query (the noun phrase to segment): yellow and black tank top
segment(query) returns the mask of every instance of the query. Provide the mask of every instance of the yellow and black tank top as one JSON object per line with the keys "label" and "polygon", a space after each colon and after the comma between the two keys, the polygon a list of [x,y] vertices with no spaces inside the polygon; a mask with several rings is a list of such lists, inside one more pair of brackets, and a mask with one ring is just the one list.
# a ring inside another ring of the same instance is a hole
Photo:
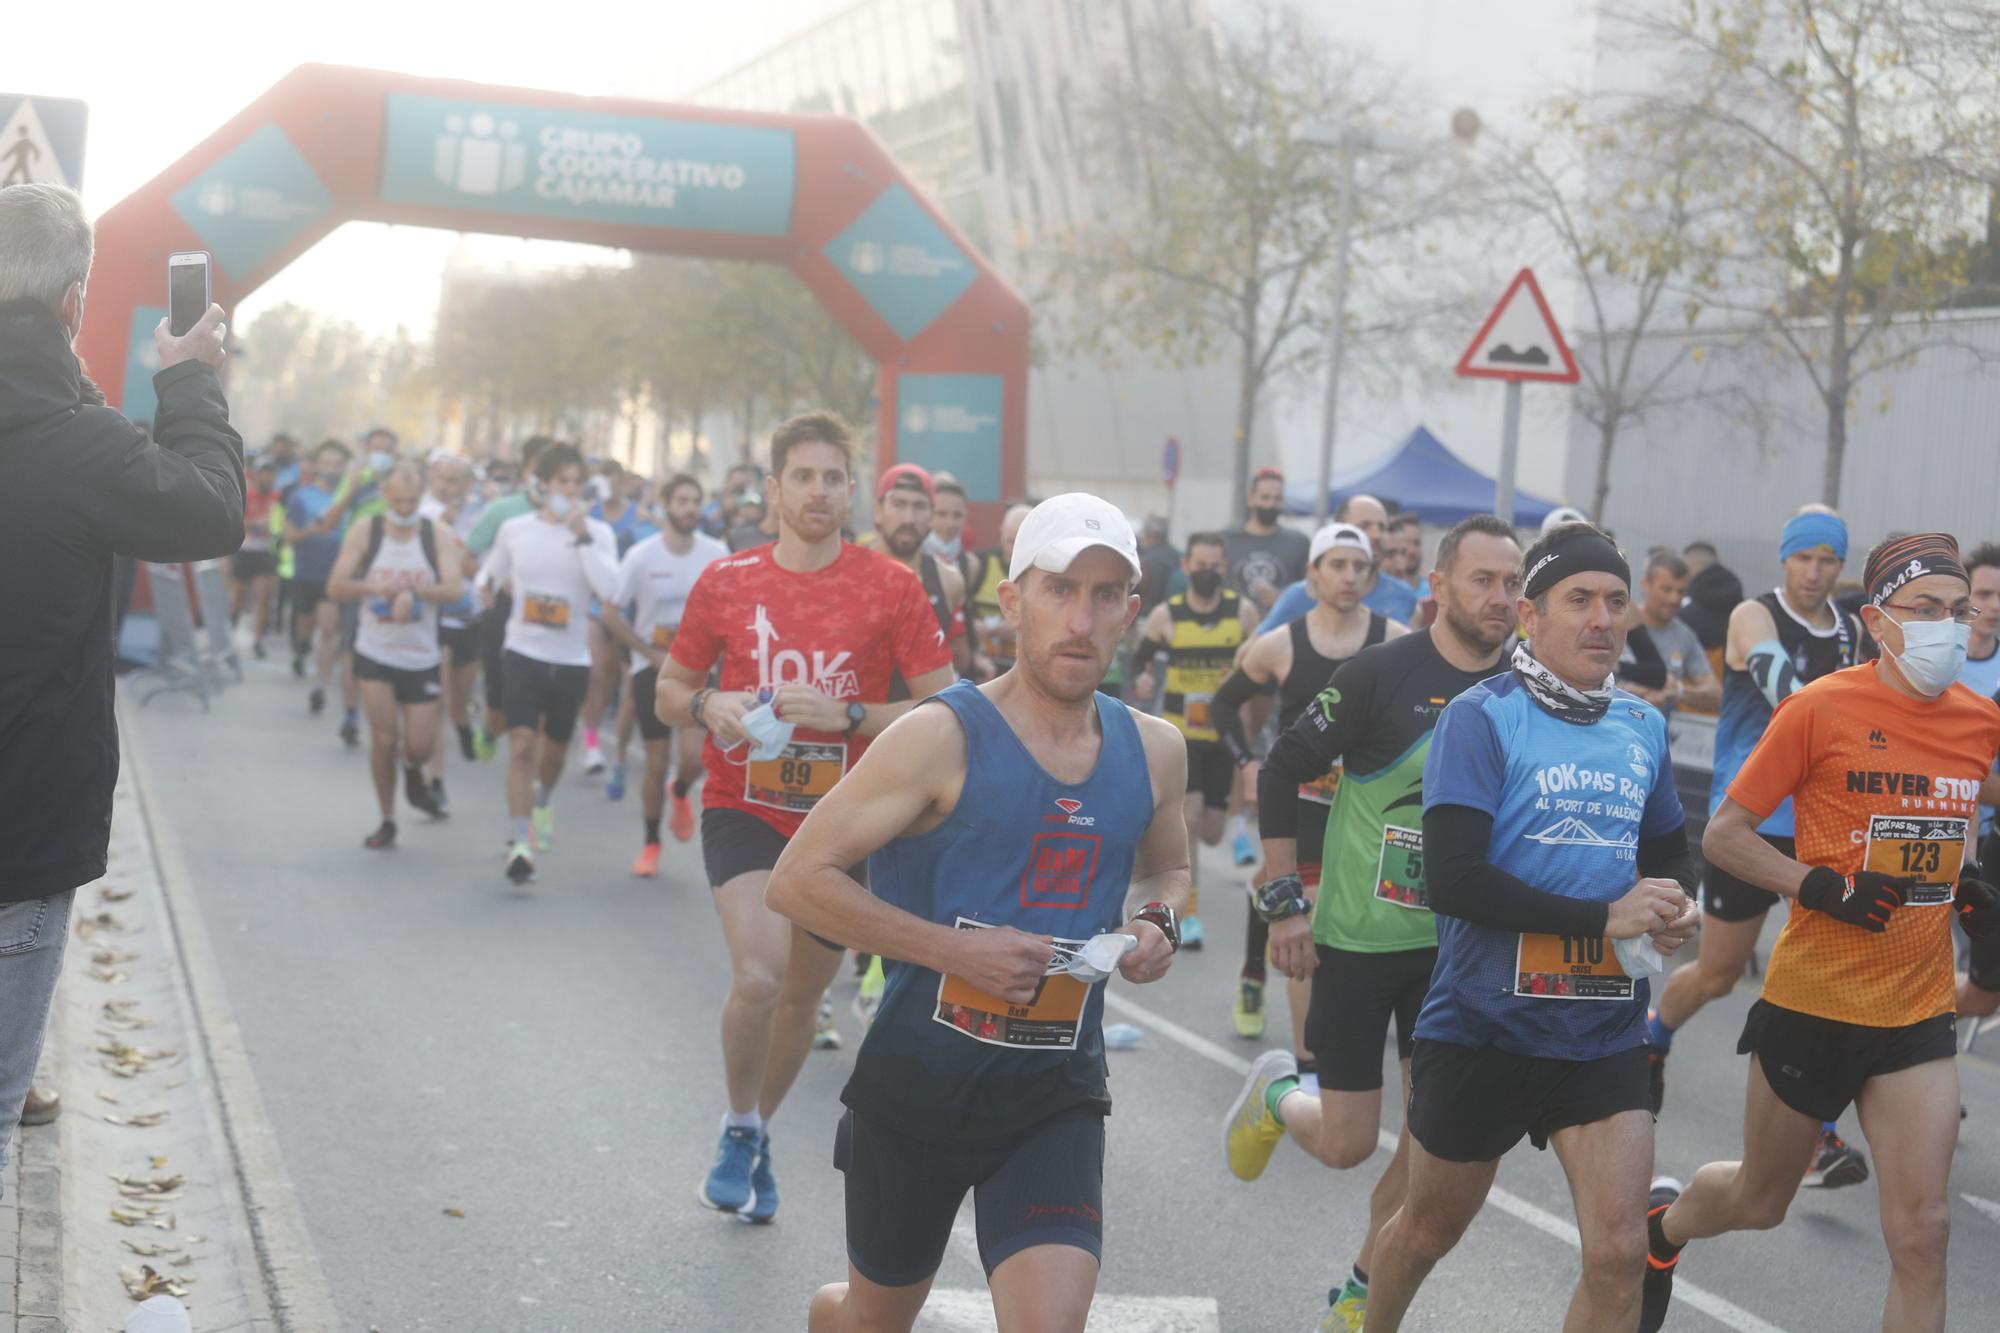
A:
{"label": "yellow and black tank top", "polygon": [[1168,647],[1162,716],[1181,730],[1187,740],[1219,742],[1220,738],[1211,721],[1210,706],[1214,694],[1231,670],[1236,651],[1245,639],[1237,593],[1224,589],[1217,606],[1204,614],[1188,606],[1185,594],[1176,595],[1167,602],[1173,628]]}

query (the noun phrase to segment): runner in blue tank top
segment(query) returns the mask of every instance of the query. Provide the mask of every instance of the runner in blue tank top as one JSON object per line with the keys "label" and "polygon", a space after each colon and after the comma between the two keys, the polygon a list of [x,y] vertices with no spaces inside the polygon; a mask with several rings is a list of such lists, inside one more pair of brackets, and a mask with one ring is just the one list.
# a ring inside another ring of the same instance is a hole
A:
{"label": "runner in blue tank top", "polygon": [[1647,966],[1616,947],[1632,941],[1672,953],[1693,932],[1695,869],[1673,780],[1664,719],[1654,707],[1612,686],[1630,603],[1630,567],[1610,539],[1587,522],[1557,525],[1527,552],[1517,612],[1528,639],[1515,647],[1512,671],[1473,686],[1447,705],[1433,733],[1423,775],[1425,873],[1440,946],[1432,981],[1416,1025],[1406,1122],[1411,1140],[1405,1203],[1377,1237],[1367,1313],[1369,1333],[1394,1333],[1430,1269],[1452,1248],[1483,1204],[1502,1157],[1526,1135],[1540,1148],[1552,1143],[1569,1179],[1582,1238],[1582,1271],[1563,1328],[1631,1329],[1639,1314],[1653,1137],[1645,1063]]}
{"label": "runner in blue tank top", "polygon": [[[1103,1120],[1110,1108],[1101,1024],[1104,982],[1112,970],[1135,984],[1163,977],[1179,944],[1177,915],[1189,887],[1185,747],[1177,730],[1095,691],[1138,610],[1136,542],[1122,514],[1095,496],[1068,494],[1042,503],[1022,523],[999,604],[1019,643],[1013,667],[987,686],[954,685],[897,721],[806,818],[773,870],[766,901],[811,933],[889,960],[887,988],[845,1091],[834,1159],[845,1174],[849,1280],[822,1288],[811,1302],[809,1329],[910,1329],[921,1311],[966,1190],[974,1193],[979,1248],[1001,1327],[1083,1327],[1095,1291],[1102,1237]],[[842,871],[867,857],[872,894]]]}

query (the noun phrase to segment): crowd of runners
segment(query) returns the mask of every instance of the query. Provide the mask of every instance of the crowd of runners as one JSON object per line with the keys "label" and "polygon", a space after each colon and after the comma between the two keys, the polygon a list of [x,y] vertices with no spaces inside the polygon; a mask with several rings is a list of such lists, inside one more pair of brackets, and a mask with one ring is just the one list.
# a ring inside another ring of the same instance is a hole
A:
{"label": "crowd of runners", "polygon": [[[693,474],[646,478],[538,436],[511,462],[409,457],[388,430],[302,452],[282,436],[253,465],[233,600],[255,654],[287,656],[314,717],[337,699],[339,741],[367,748],[377,815],[364,847],[392,851],[402,808],[445,820],[450,762],[507,764],[494,874],[528,885],[557,846],[554,792],[572,768],[600,781],[583,791],[636,807],[634,876],[700,869],[712,889],[732,979],[720,1013],[723,1118],[698,1201],[752,1223],[780,1210],[772,1123],[813,1047],[837,1045],[828,989],[851,956],[868,1025],[837,1119],[850,1270],[812,1300],[813,1330],[909,1329],[919,1314],[967,1190],[1001,1329],[1082,1329],[1096,1283],[1104,1202],[1104,982],[1153,983],[1204,940],[1195,864],[1206,846],[1207,911],[1247,914],[1246,954],[1215,1016],[1266,1049],[1222,1117],[1226,1169],[1255,1181],[1285,1138],[1335,1172],[1375,1161],[1392,1024],[1402,1132],[1372,1185],[1368,1233],[1333,1273],[1319,1328],[1393,1330],[1480,1208],[1502,1158],[1524,1139],[1559,1156],[1571,1183],[1583,1258],[1565,1329],[1659,1329],[1691,1241],[1779,1224],[1799,1187],[1841,1188],[1872,1173],[1838,1125],[1852,1107],[1871,1151],[1891,1272],[1884,1329],[1944,1328],[1949,1171],[1959,1125],[1954,1018],[2000,1010],[2000,847],[1990,808],[2000,797],[2000,547],[1916,531],[1853,547],[1841,516],[1812,505],[1783,525],[1769,590],[1746,591],[1706,542],[1634,556],[1571,510],[1526,535],[1493,515],[1470,515],[1427,544],[1419,519],[1358,495],[1313,534],[1283,522],[1283,477],[1259,472],[1240,523],[1171,543],[1166,525],[1074,492],[1006,510],[989,549],[969,549],[966,488],[907,463],[885,470],[857,509],[854,437],[820,411],[791,419],[714,494]],[[1654,1163],[1671,1047],[1706,1004],[1736,986],[1779,900],[1786,918],[1743,1032],[1748,1108],[1740,1157],[1670,1180]],[[1708,808],[1685,811],[1667,738],[1676,713],[1716,715]],[[1271,973],[1285,979],[1282,1036],[1266,1038]],[[625,849],[584,874],[625,873]]]}

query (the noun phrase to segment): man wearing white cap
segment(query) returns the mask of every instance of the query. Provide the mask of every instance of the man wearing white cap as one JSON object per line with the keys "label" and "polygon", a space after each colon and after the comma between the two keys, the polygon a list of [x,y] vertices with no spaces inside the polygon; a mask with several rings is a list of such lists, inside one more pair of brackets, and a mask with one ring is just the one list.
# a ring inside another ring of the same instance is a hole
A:
{"label": "man wearing white cap", "polygon": [[[856,1328],[909,1330],[919,1316],[967,1189],[974,1191],[978,1246],[1001,1327],[1082,1328],[1093,1297],[1101,1252],[1103,1120],[1109,1109],[1101,1028],[1103,982],[1113,970],[1135,984],[1164,976],[1178,945],[1177,913],[1188,888],[1184,748],[1176,730],[1096,691],[1138,607],[1139,560],[1129,523],[1097,497],[1068,493],[1040,504],[1021,525],[999,603],[1018,644],[1015,665],[987,685],[954,684],[897,720],[801,825],[773,871],[766,900],[808,932],[891,960],[887,989],[846,1088],[834,1159],[845,1173],[849,1280],[821,1288],[809,1309],[812,1333]],[[867,857],[872,893],[842,870]]]}

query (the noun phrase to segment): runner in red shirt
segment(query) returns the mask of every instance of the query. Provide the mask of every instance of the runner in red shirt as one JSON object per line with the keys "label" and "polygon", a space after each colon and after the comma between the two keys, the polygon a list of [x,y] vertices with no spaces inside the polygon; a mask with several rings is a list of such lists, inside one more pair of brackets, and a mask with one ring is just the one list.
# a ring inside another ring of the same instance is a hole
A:
{"label": "runner in red shirt", "polygon": [[276,462],[267,456],[258,463],[245,490],[245,538],[230,567],[230,614],[232,628],[239,622],[246,609],[252,611],[252,647],[254,656],[262,660],[267,655],[263,640],[271,618],[271,604],[276,581],[277,559],[270,527],[270,512],[279,499]]}
{"label": "runner in red shirt", "polygon": [[[769,871],[807,813],[891,721],[952,681],[949,650],[917,576],[890,557],[841,540],[852,502],[851,435],[832,412],[813,412],[787,421],[773,434],[767,498],[779,517],[778,540],[706,566],[694,585],[658,684],[655,705],[660,721],[707,728],[701,829],[704,859],[732,964],[732,985],[721,1016],[728,1107],[717,1159],[697,1197],[705,1205],[756,1222],[769,1222],[778,1206],[767,1123],[794,1081],[812,1042],[820,1001],[843,956],[764,906]],[[909,698],[889,704],[893,677],[905,681]],[[720,663],[720,689],[705,688],[710,670]]]}

